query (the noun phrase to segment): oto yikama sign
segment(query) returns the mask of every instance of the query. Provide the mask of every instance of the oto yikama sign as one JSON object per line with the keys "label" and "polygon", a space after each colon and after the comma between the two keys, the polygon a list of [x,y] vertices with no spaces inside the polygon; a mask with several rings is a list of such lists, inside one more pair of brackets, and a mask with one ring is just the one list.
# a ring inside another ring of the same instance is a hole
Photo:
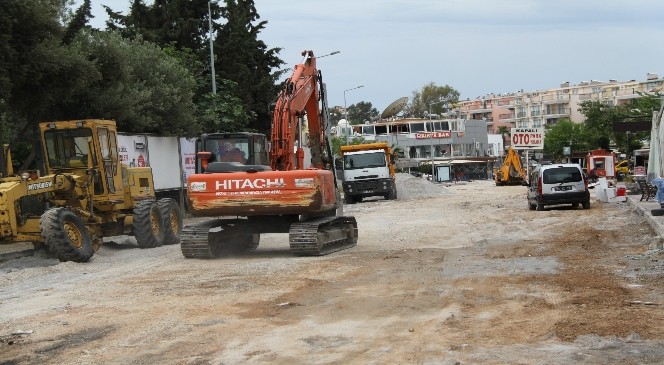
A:
{"label": "oto yikama sign", "polygon": [[512,148],[519,150],[538,150],[543,149],[544,139],[544,128],[511,128],[511,136]]}

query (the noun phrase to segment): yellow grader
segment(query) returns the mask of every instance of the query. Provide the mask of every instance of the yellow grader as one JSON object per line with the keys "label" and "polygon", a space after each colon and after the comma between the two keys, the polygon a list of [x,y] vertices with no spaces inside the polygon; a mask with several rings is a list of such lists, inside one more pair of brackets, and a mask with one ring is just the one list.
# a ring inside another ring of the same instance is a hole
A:
{"label": "yellow grader", "polygon": [[119,161],[117,143],[116,122],[107,120],[74,120],[40,123],[39,128],[44,161],[44,176],[37,170],[21,171],[15,174],[12,167],[11,152],[6,144],[0,152],[0,244],[10,244],[16,242],[32,242],[36,249],[43,248],[61,261],[87,262],[100,246],[104,237],[123,235],[134,235],[139,248],[150,248],[179,243],[182,225],[182,213],[174,199],[161,199],[156,201],[151,167],[129,167]]}

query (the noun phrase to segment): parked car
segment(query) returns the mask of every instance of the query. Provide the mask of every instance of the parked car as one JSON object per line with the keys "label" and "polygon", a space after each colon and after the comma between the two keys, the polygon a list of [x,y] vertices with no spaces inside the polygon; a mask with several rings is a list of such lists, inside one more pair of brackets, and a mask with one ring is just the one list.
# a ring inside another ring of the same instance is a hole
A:
{"label": "parked car", "polygon": [[579,164],[553,164],[538,166],[532,171],[528,180],[528,185],[527,200],[529,209],[541,211],[548,205],[570,204],[575,208],[581,205],[585,209],[590,209],[590,195],[588,187],[588,180]]}

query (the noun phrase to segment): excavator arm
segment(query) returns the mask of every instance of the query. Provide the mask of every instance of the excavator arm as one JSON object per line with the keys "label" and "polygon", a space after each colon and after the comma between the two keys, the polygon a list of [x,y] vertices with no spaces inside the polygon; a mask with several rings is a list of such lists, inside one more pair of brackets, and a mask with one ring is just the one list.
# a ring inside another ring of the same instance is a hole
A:
{"label": "excavator arm", "polygon": [[324,87],[320,73],[316,68],[316,60],[312,51],[304,51],[302,54],[304,58],[301,64],[296,65],[292,76],[285,84],[276,101],[273,116],[270,157],[272,170],[291,170],[304,168],[304,153],[302,148],[303,120],[306,115],[309,135],[309,145],[312,156],[312,167],[319,169],[324,169],[329,161],[325,158],[327,143],[324,134],[326,128]]}

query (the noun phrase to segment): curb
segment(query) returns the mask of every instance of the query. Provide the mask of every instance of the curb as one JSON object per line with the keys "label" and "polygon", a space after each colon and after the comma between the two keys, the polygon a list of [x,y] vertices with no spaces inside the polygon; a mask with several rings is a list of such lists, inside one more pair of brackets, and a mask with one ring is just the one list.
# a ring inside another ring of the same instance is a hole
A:
{"label": "curb", "polygon": [[654,217],[650,213],[650,212],[641,207],[633,200],[628,196],[627,200],[632,207],[634,207],[638,214],[644,217],[646,221],[659,237],[664,237],[664,230],[661,224],[656,221]]}

